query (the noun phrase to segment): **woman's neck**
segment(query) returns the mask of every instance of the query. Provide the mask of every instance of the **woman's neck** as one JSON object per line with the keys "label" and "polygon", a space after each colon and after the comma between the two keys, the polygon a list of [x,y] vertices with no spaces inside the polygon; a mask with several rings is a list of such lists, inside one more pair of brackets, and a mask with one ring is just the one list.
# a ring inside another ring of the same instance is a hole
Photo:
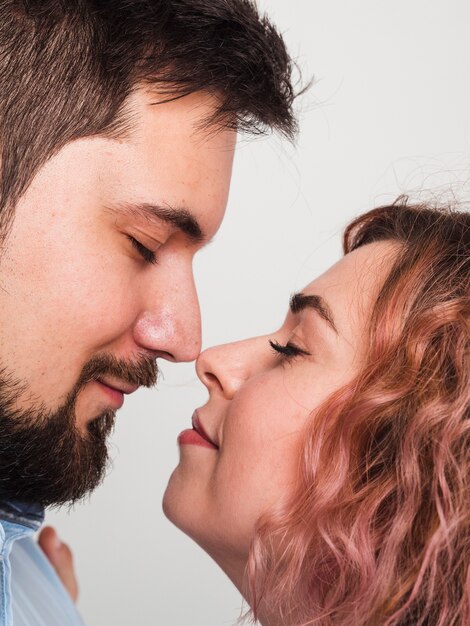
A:
{"label": "woman's neck", "polygon": [[[247,592],[247,583],[246,570],[248,559],[248,555],[238,553],[228,550],[226,545],[223,550],[215,545],[209,545],[205,542],[201,546],[211,557],[218,565],[228,577],[237,589],[247,604],[250,605],[249,596]],[[293,617],[287,623],[285,617],[280,615],[278,611],[272,611],[272,608],[262,603],[258,608],[257,623],[261,626],[292,626],[298,623]]]}
{"label": "woman's neck", "polygon": [[[246,581],[246,559],[231,557],[225,553],[216,554],[212,551],[209,553],[219,566],[232,582],[248,605],[250,604],[247,592]],[[289,626],[278,612],[273,612],[266,606],[259,608],[257,623],[261,626]]]}

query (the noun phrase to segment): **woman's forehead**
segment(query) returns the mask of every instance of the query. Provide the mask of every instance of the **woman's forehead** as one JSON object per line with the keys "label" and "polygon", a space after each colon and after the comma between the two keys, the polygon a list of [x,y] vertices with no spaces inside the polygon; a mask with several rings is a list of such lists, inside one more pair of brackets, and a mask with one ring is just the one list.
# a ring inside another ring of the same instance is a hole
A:
{"label": "woman's forehead", "polygon": [[398,246],[395,242],[381,241],[365,245],[347,254],[325,272],[310,283],[302,290],[303,294],[310,296],[315,295],[322,298],[332,315],[339,334],[347,338],[364,328],[369,319],[375,302],[396,257]]}
{"label": "woman's forehead", "polygon": [[382,284],[391,268],[392,263],[395,259],[399,244],[391,241],[381,241],[367,244],[358,248],[344,256],[322,274],[310,282],[301,292],[308,294],[315,293],[319,290],[332,291],[352,291],[356,287],[361,286],[366,290],[377,290],[378,285]]}

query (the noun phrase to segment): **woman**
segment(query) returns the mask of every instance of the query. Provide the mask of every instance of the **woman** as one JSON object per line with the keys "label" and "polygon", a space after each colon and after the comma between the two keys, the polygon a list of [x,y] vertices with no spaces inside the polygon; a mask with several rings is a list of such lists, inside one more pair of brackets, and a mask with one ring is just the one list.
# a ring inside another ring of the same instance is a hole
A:
{"label": "woman", "polygon": [[353,222],[345,231],[343,259],[293,298],[283,327],[270,335],[208,350],[198,359],[197,372],[211,394],[208,403],[193,414],[193,428],[180,434],[180,462],[170,480],[164,498],[165,515],[212,556],[248,600],[251,616],[265,626],[322,625],[346,626],[410,625],[445,626],[470,624],[470,213],[442,211],[400,203],[374,210]]}

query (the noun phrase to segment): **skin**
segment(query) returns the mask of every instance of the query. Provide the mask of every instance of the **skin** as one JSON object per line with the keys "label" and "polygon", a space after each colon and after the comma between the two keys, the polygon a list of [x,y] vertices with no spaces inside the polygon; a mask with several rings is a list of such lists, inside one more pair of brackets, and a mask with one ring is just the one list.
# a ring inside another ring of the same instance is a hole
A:
{"label": "skin", "polygon": [[[353,378],[364,361],[367,349],[368,325],[373,305],[394,257],[395,244],[381,242],[367,245],[349,254],[303,290],[304,295],[320,295],[327,303],[334,319],[334,329],[317,310],[309,307],[296,314],[289,312],[282,327],[268,335],[209,349],[200,355],[197,362],[197,373],[209,392],[209,401],[197,412],[200,425],[218,448],[190,444],[180,445],[180,461],[170,479],[164,498],[164,510],[168,518],[203,547],[223,569],[242,593],[245,568],[252,539],[258,519],[288,495],[296,481],[297,464],[303,429],[314,416],[315,411],[328,396]],[[289,341],[310,354],[284,359],[269,346],[269,339],[285,344]],[[280,624],[276,617],[265,614],[260,621],[264,624]]]}
{"label": "skin", "polygon": [[41,548],[53,566],[67,591],[74,602],[78,600],[78,585],[73,564],[73,556],[69,546],[61,541],[54,528],[48,526],[43,528],[39,536],[38,541]]}
{"label": "skin", "polygon": [[[12,227],[0,257],[0,326],[1,364],[25,386],[16,399],[21,410],[40,403],[52,411],[62,404],[78,379],[83,367],[92,357],[104,353],[133,364],[144,358],[163,358],[173,361],[190,361],[198,356],[201,343],[200,316],[192,269],[193,255],[215,234],[223,218],[229,190],[235,140],[234,131],[206,132],[197,127],[214,107],[213,97],[200,93],[160,105],[151,105],[157,100],[143,89],[136,89],[127,106],[134,125],[126,138],[118,140],[91,137],[69,143],[42,167],[18,203]],[[204,236],[196,241],[176,226],[158,218],[152,220],[120,207],[143,203],[187,209],[199,225]],[[84,386],[76,402],[76,425],[81,431],[92,418],[113,406],[113,401],[96,380]],[[128,238],[132,237],[158,256],[156,265],[145,260]]]}

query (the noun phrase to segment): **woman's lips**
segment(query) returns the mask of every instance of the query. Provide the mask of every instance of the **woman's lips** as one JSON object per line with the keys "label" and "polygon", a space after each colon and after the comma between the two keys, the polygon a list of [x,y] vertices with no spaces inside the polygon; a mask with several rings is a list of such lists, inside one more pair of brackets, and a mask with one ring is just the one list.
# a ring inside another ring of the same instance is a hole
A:
{"label": "woman's lips", "polygon": [[218,450],[219,446],[209,437],[199,419],[197,412],[194,412],[192,419],[193,428],[185,430],[178,435],[178,443],[181,445],[197,445],[208,448]]}
{"label": "woman's lips", "polygon": [[181,432],[178,437],[178,443],[181,445],[195,445],[208,448],[217,450],[218,448],[212,443],[202,437],[196,430],[192,429],[188,429]]}

